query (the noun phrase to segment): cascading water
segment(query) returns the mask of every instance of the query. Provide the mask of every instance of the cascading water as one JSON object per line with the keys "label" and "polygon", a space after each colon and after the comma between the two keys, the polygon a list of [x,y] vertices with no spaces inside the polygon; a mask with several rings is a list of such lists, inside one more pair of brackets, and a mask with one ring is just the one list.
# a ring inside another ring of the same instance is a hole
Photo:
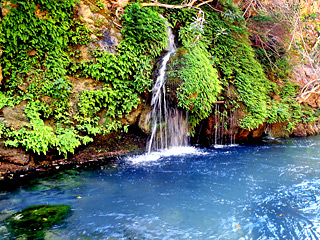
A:
{"label": "cascading water", "polygon": [[215,106],[215,134],[214,145],[215,147],[219,147],[223,145],[224,145],[224,116],[222,117],[221,118],[220,107],[219,103],[216,103]]}
{"label": "cascading water", "polygon": [[220,148],[226,145],[231,146],[235,145],[235,130],[237,125],[236,122],[235,113],[232,111],[228,111],[229,119],[226,114],[227,113],[221,113],[220,103],[215,103],[215,116],[214,137],[214,147]]}
{"label": "cascading water", "polygon": [[187,118],[182,111],[175,108],[168,107],[166,96],[166,88],[165,84],[167,79],[166,74],[167,64],[170,59],[176,52],[176,47],[174,41],[174,36],[170,27],[167,24],[168,43],[167,52],[163,58],[160,67],[157,79],[152,89],[152,96],[151,105],[152,109],[151,114],[151,119],[152,123],[151,134],[150,140],[148,141],[147,148],[148,154],[154,149],[162,149],[174,146],[182,146],[187,145],[188,141],[187,133],[188,131],[188,125]]}
{"label": "cascading water", "polygon": [[236,124],[235,114],[234,112],[230,112],[230,132],[231,130],[230,137],[230,143],[231,145],[235,145],[235,138],[236,136],[234,128],[235,128]]}

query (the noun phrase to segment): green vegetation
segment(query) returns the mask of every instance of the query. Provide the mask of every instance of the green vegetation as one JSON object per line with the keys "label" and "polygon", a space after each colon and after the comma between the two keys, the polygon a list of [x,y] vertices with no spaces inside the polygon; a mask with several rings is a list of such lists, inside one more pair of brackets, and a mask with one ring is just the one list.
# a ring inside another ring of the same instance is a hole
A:
{"label": "green vegetation", "polygon": [[[3,50],[2,63],[5,82],[5,89],[0,96],[1,108],[8,106],[15,106],[23,101],[27,102],[25,113],[30,122],[20,129],[14,129],[2,127],[2,137],[7,139],[5,145],[16,147],[21,146],[38,154],[45,153],[52,149],[56,149],[66,157],[69,152],[73,153],[75,148],[92,140],[91,136],[98,134],[107,134],[123,127],[120,120],[139,104],[140,100],[139,95],[150,88],[151,80],[152,62],[165,46],[167,39],[164,21],[157,13],[150,9],[140,8],[139,4],[132,5],[127,8],[122,18],[122,31],[123,39],[118,47],[117,56],[97,49],[92,54],[92,60],[80,62],[71,58],[78,55],[75,49],[80,45],[87,45],[90,40],[91,30],[82,23],[72,18],[74,4],[72,0],[51,1],[29,0],[27,4],[21,1],[3,20],[0,24],[0,45]],[[102,83],[102,89],[81,91],[80,96],[74,95],[69,75],[91,78]],[[70,104],[76,101],[77,108],[75,113]],[[104,109],[105,115],[101,115]]]}
{"label": "green vegetation", "polygon": [[[187,53],[173,63],[173,67],[170,72],[171,76],[179,79],[181,86],[178,90],[178,104],[191,113],[191,130],[201,120],[209,116],[213,110],[212,103],[218,99],[225,101],[225,107],[233,110],[240,107],[246,114],[238,123],[241,128],[252,130],[265,122],[272,123],[282,122],[287,123],[287,130],[292,131],[299,122],[311,122],[317,120],[314,111],[306,106],[298,104],[295,99],[299,86],[290,82],[289,78],[292,67],[282,45],[272,46],[278,49],[263,49],[258,47],[252,48],[249,41],[249,35],[246,29],[244,20],[238,8],[230,1],[221,1],[223,12],[218,12],[208,7],[202,7],[206,14],[206,24],[202,38],[195,43],[188,26],[192,21],[194,10],[176,9],[168,11],[172,15],[167,16],[176,25],[177,19],[188,25],[182,25],[179,33],[183,46],[187,49]],[[258,15],[254,21],[274,21],[266,15],[261,19]],[[272,97],[277,94],[280,99],[275,101]],[[219,95],[221,82],[224,90]],[[228,93],[232,89],[232,94]]]}
{"label": "green vegetation", "polygon": [[199,121],[209,116],[211,112],[213,103],[217,101],[217,97],[222,88],[221,83],[218,79],[218,71],[212,67],[212,63],[210,61],[211,56],[209,54],[199,43],[195,46],[186,48],[186,53],[182,57],[175,60],[172,65],[172,69],[169,73],[170,77],[181,83],[177,90],[178,105],[186,110],[190,113],[189,122],[191,131],[199,122]]}
{"label": "green vegetation", "polygon": [[225,100],[242,102],[245,107],[247,114],[239,123],[242,128],[247,129],[252,129],[256,128],[261,124],[267,120],[267,105],[270,99],[269,95],[273,86],[267,79],[259,62],[255,59],[255,55],[253,50],[250,46],[248,39],[248,35],[244,27],[244,23],[236,9],[227,4],[225,11],[230,13],[226,16],[221,16],[217,13],[213,13],[208,16],[208,26],[205,31],[205,37],[212,40],[210,43],[210,52],[216,59],[215,63],[221,75],[221,79],[226,87],[234,86],[237,92],[237,99],[228,99],[229,95]]}
{"label": "green vegetation", "polygon": [[[102,38],[101,24],[113,24],[107,21],[96,20],[94,31],[74,16],[75,1],[71,0],[29,0],[25,2],[20,1],[0,23],[0,46],[2,50],[1,63],[4,78],[0,95],[0,108],[22,106],[28,121],[22,126],[14,128],[5,122],[0,122],[0,134],[7,146],[20,147],[38,154],[45,154],[49,151],[55,150],[66,157],[81,145],[93,141],[92,137],[98,134],[108,134],[113,131],[126,130],[122,120],[142,102],[144,94],[151,91],[152,79],[152,72],[157,59],[166,46],[167,41],[165,17],[179,35],[179,48],[177,56],[173,58],[169,67],[169,82],[175,83],[177,105],[189,112],[191,133],[200,121],[210,116],[215,102],[221,100],[225,102],[224,110],[240,108],[246,114],[238,123],[241,128],[251,130],[266,122],[270,123],[285,122],[290,131],[300,122],[315,121],[316,116],[312,109],[294,101],[299,87],[290,82],[290,61],[283,47],[263,49],[258,46],[252,47],[242,14],[232,1],[219,1],[219,12],[203,4],[206,21],[204,31],[195,33],[194,17],[198,10],[188,8],[176,9],[142,8],[138,2],[127,6],[120,20],[122,37],[114,55],[91,45]],[[92,88],[77,90],[75,85],[84,78],[95,83]],[[99,11],[107,11],[102,1],[94,0],[95,6]],[[274,21],[266,15],[257,15],[255,21]],[[81,56],[83,48],[88,49],[87,58]],[[194,37],[201,33],[201,38]],[[160,11],[165,18],[159,16]],[[180,3],[171,1],[170,4]],[[92,39],[92,33],[96,38]]]}
{"label": "green vegetation", "polygon": [[5,220],[6,225],[8,228],[10,233],[10,237],[15,239],[17,238],[21,239],[34,240],[44,239],[45,235],[45,231],[49,229],[54,225],[60,223],[63,219],[67,217],[71,210],[70,206],[66,205],[36,205],[27,208],[21,211],[14,214]]}

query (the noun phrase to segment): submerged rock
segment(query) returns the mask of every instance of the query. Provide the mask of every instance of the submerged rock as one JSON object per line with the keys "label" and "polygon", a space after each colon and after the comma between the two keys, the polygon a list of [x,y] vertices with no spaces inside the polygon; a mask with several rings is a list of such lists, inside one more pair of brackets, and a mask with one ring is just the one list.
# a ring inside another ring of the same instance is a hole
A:
{"label": "submerged rock", "polygon": [[5,222],[10,234],[10,237],[16,238],[31,239],[44,239],[45,231],[65,218],[66,218],[71,209],[71,207],[67,205],[36,205],[27,208],[21,211],[14,214],[5,220]]}

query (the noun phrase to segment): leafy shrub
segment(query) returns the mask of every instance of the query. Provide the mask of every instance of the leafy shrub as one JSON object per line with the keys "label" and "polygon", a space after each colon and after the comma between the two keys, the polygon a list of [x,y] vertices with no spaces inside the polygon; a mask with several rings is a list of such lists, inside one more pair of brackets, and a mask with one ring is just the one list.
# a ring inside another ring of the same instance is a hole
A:
{"label": "leafy shrub", "polygon": [[146,49],[153,55],[159,55],[161,50],[166,46],[167,41],[166,30],[165,19],[160,17],[158,13],[149,8],[142,8],[139,3],[136,3],[126,8],[125,13],[121,18],[124,28],[122,28],[122,33],[125,37],[126,41],[134,45],[138,45],[142,46]]}
{"label": "leafy shrub", "polygon": [[196,46],[187,48],[187,53],[173,62],[172,70],[167,74],[171,77],[182,83],[177,90],[178,105],[191,113],[189,120],[190,122],[190,128],[192,129],[203,119],[209,116],[212,110],[212,106],[215,101],[217,101],[217,97],[221,90],[221,84],[218,78],[218,74],[217,70],[213,68],[209,58],[211,57],[204,47],[198,44]]}

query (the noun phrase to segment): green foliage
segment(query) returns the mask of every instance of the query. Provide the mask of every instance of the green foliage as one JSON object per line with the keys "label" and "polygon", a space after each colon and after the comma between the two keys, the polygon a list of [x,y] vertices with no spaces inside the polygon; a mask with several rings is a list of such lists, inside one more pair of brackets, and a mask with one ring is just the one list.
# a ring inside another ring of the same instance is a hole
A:
{"label": "green foliage", "polygon": [[72,127],[68,128],[59,127],[56,131],[57,136],[56,137],[56,147],[59,152],[59,154],[64,154],[65,157],[67,157],[67,153],[72,152],[70,153],[74,153],[74,149],[78,147],[83,144],[85,145],[88,143],[93,141],[93,139],[87,136],[79,136],[79,132]]}
{"label": "green foliage", "polygon": [[[137,94],[136,94],[124,89],[116,91],[109,88],[107,88],[102,91],[101,90],[93,91],[86,91],[82,92],[78,105],[78,112],[75,118],[78,122],[77,128],[80,130],[94,135],[99,134],[107,134],[112,131],[117,130],[122,126],[120,121],[118,120],[130,112],[134,108],[138,106],[139,100]],[[101,118],[96,115],[101,109],[105,109],[105,115],[103,116],[106,120],[105,124],[99,124],[98,120]]]}
{"label": "green foliage", "polygon": [[[70,56],[76,56],[69,46],[82,45],[88,45],[92,31],[80,22],[72,19],[74,0],[51,1],[31,0],[27,4],[19,2],[18,7],[5,17],[0,24],[0,45],[3,49],[2,62],[6,91],[0,94],[0,107],[14,106],[23,100],[29,102],[25,112],[31,123],[19,129],[7,130],[4,123],[2,134],[6,139],[6,145],[15,147],[21,146],[38,154],[44,154],[51,149],[56,149],[66,157],[69,152],[73,153],[75,148],[92,140],[90,135],[105,134],[118,130],[122,127],[121,119],[136,107],[140,101],[138,94],[148,90],[151,84],[152,63],[155,57],[159,55],[166,45],[167,39],[165,21],[154,10],[141,8],[137,3],[127,8],[122,20],[122,28],[123,40],[119,46],[117,55],[97,50],[93,54],[95,59],[85,62],[71,63]],[[71,84],[66,74],[76,74],[80,77],[89,77],[102,82],[104,86],[102,90],[90,91],[82,91],[77,104],[77,112],[71,109],[70,101],[73,96]],[[103,10],[103,4],[97,0],[96,4]],[[41,16],[34,14],[40,12]]]}
{"label": "green foliage", "polygon": [[[92,55],[91,60],[79,62],[79,53],[73,50],[90,43],[92,30],[72,17],[75,3],[73,0],[29,0],[18,2],[18,7],[14,9],[0,22],[0,46],[3,51],[1,62],[3,69],[3,92],[0,92],[0,109],[9,106],[13,107],[23,101],[27,102],[26,114],[31,122],[20,129],[8,129],[4,122],[0,122],[0,135],[5,139],[8,146],[20,146],[39,154],[44,154],[53,149],[66,156],[82,144],[92,141],[91,135],[107,134],[125,127],[120,120],[140,104],[139,94],[150,91],[152,80],[151,75],[155,61],[166,46],[168,38],[166,31],[165,19],[159,16],[159,8],[142,8],[139,2],[128,6],[121,19],[122,29],[122,39],[115,54],[99,50],[88,53]],[[171,9],[161,10],[179,33],[179,43],[184,54],[173,60],[169,74],[171,79],[180,84],[176,94],[178,105],[190,113],[191,131],[203,119],[211,115],[214,102],[223,98],[233,109],[240,106],[247,114],[239,123],[242,128],[249,129],[257,128],[261,123],[289,122],[288,129],[293,129],[297,123],[316,120],[312,109],[299,105],[294,99],[298,86],[287,82],[282,87],[271,81],[280,79],[286,81],[290,70],[288,61],[285,55],[277,56],[271,51],[251,48],[243,19],[239,10],[230,0],[219,1],[223,12],[217,12],[206,6],[201,6],[206,13],[206,22],[202,38],[195,40],[195,34],[192,30],[196,9]],[[75,95],[68,75],[84,78],[91,78],[98,82],[98,87]],[[234,89],[234,94],[228,95],[221,87]],[[281,100],[271,100],[270,94],[280,94]],[[104,8],[104,4],[98,0],[94,0],[100,10]],[[273,63],[266,61],[265,53]],[[172,5],[180,1],[168,2]]]}
{"label": "green foliage", "polygon": [[286,82],[282,88],[281,95],[280,95],[282,99],[291,98],[297,95],[298,91],[300,88],[300,87],[297,83],[293,83],[287,82],[287,84]]}
{"label": "green foliage", "polygon": [[8,228],[10,232],[10,237],[15,239],[18,238],[18,239],[37,240],[44,239],[45,235],[45,231],[49,229],[56,224],[60,223],[71,211],[71,207],[67,205],[34,205],[14,214],[5,220],[5,223]]}
{"label": "green foliage", "polygon": [[95,0],[95,4],[100,8],[98,9],[102,9],[101,10],[105,8],[104,4],[99,0]]}
{"label": "green foliage", "polygon": [[188,48],[186,53],[179,57],[174,62],[171,70],[168,75],[172,78],[182,82],[177,91],[178,105],[191,113],[189,119],[190,129],[193,130],[196,125],[203,119],[209,116],[212,110],[212,106],[215,101],[217,101],[217,97],[221,90],[220,82],[218,79],[218,75],[217,70],[212,67],[212,63],[210,61],[211,56],[202,45],[197,44],[196,46]]}
{"label": "green foliage", "polygon": [[91,35],[93,31],[85,25],[84,25],[77,21],[75,21],[72,26],[73,31],[70,32],[70,45],[88,45],[91,39],[90,35]]}
{"label": "green foliage", "polygon": [[125,40],[136,47],[142,47],[148,50],[153,56],[159,55],[161,50],[166,46],[167,40],[166,32],[165,19],[161,18],[158,13],[149,8],[141,8],[138,2],[126,8],[125,13],[121,18],[124,28],[122,28],[122,34],[125,36]]}
{"label": "green foliage", "polygon": [[[134,4],[126,8],[125,13],[122,17],[122,29],[123,39],[118,47],[117,55],[97,50],[93,52],[94,59],[76,64],[71,69],[72,73],[76,73],[80,77],[90,77],[104,83],[104,90],[88,91],[82,91],[78,104],[78,112],[75,117],[77,124],[77,129],[87,134],[107,134],[122,127],[120,119],[131,112],[140,102],[138,94],[150,89],[152,81],[150,76],[152,71],[152,63],[155,57],[159,55],[166,45],[167,40],[165,20],[160,17],[158,13],[148,8],[141,8],[139,4]],[[102,119],[105,124],[100,124]],[[103,109],[105,114],[101,116]]]}
{"label": "green foliage", "polygon": [[[75,2],[66,0],[60,1],[50,1],[30,0],[27,4],[23,2],[18,2],[18,7],[5,17],[0,25],[0,43],[3,49],[2,63],[6,84],[7,96],[1,92],[1,108],[5,106],[13,106],[23,100],[29,101],[28,105],[25,111],[30,121],[29,125],[17,130],[7,131],[6,135],[7,141],[7,145],[16,147],[20,145],[39,154],[45,153],[51,148],[56,148],[66,156],[67,152],[73,152],[75,143],[67,145],[65,142],[58,142],[65,135],[55,132],[54,128],[45,124],[43,118],[48,118],[54,114],[58,122],[69,117],[68,112],[69,108],[68,103],[71,92],[71,86],[66,77],[67,68],[70,64],[70,60],[66,51],[72,37],[79,36],[78,32],[70,31],[74,26],[72,19],[72,8]],[[40,9],[44,17],[35,16],[35,12]],[[87,142],[83,137],[77,135],[74,139],[80,139]],[[41,100],[44,97],[50,97],[48,101]]]}
{"label": "green foliage", "polygon": [[5,138],[3,137],[7,136],[10,131],[6,126],[4,122],[2,120],[0,123],[0,138]]}
{"label": "green foliage", "polygon": [[[237,101],[242,102],[245,107],[247,114],[239,123],[242,128],[248,129],[252,129],[256,128],[266,120],[268,116],[267,109],[267,105],[269,101],[269,94],[272,88],[272,86],[266,77],[260,64],[255,58],[253,50],[249,44],[248,37],[241,19],[237,20],[235,17],[231,19],[228,17],[227,21],[224,19],[226,16],[219,17],[219,14],[213,12],[207,16],[207,22],[208,22],[204,35],[206,39],[210,40],[210,54],[215,57],[215,62],[225,85],[234,85],[237,91]],[[237,14],[237,11],[230,7],[231,6],[228,2],[227,6],[229,10]],[[229,101],[234,99],[229,98]],[[235,20],[237,24],[234,23]]]}
{"label": "green foliage", "polygon": [[296,101],[295,97],[299,89],[299,85],[295,83],[286,82],[283,86],[280,94],[281,98],[280,102],[273,101],[268,107],[268,115],[269,117],[267,121],[269,123],[279,123],[277,122],[287,123],[287,129],[289,132],[295,129],[296,125],[299,123],[311,123],[316,121],[318,117],[313,109],[305,105],[300,104]]}
{"label": "green foliage", "polygon": [[14,101],[16,100],[12,97],[8,97],[2,92],[0,92],[0,109],[3,109],[1,108],[9,106],[13,107],[16,104],[18,103]]}
{"label": "green foliage", "polygon": [[[230,95],[226,92],[222,93],[225,97],[225,102],[232,105],[231,108],[241,107],[247,114],[238,123],[242,128],[251,130],[257,128],[261,123],[292,122],[290,130],[299,122],[305,121],[303,116],[308,115],[310,120],[315,118],[311,110],[306,110],[296,103],[294,97],[299,86],[289,83],[282,87],[271,80],[284,81],[288,78],[292,68],[285,53],[285,49],[264,50],[260,48],[251,48],[248,36],[241,13],[237,7],[231,1],[227,0],[219,2],[223,7],[223,12],[216,12],[208,7],[202,6],[206,14],[206,25],[202,37],[199,41],[201,46],[205,46],[213,58],[209,63],[202,59],[203,66],[199,63],[197,67],[201,69],[216,67],[218,71],[215,75],[216,83],[221,81],[226,89],[235,89],[235,93]],[[193,74],[197,71],[190,66],[193,60],[199,60],[196,56],[189,57],[195,48],[195,37],[188,26],[192,21],[192,17],[193,11],[185,10],[169,9],[166,15],[175,26],[178,18],[180,21],[179,25],[180,27],[179,34],[182,45],[192,49],[180,59],[174,63],[173,68],[170,73],[172,78],[180,80],[181,87],[178,92],[179,104],[189,111],[194,110],[196,114],[201,114],[202,117],[198,116],[198,120],[208,116],[212,112],[207,101],[212,97],[216,98],[220,91],[208,91],[208,95],[199,97],[198,91],[192,91],[189,89],[196,89],[196,85],[201,86],[203,90],[207,88],[201,85],[202,82]],[[281,95],[281,101],[271,100],[271,94]],[[203,105],[199,108],[194,107],[197,98],[201,99]],[[193,127],[197,123],[191,115],[191,124]],[[268,21],[272,21],[275,19],[263,19]],[[181,69],[177,70],[178,64]],[[181,81],[182,76],[186,79]]]}
{"label": "green foliage", "polygon": [[[168,20],[173,26],[179,25],[181,24],[183,28],[184,27],[188,26],[194,21],[193,18],[194,17],[197,10],[193,9],[183,8],[179,9],[167,9],[166,14],[167,15],[165,15]],[[173,4],[171,1],[170,4]],[[182,2],[178,3],[179,4]]]}
{"label": "green foliage", "polygon": [[10,139],[6,140],[5,144],[8,146],[17,147],[20,145],[24,147],[27,150],[31,150],[36,153],[39,154],[43,153],[44,154],[50,149],[56,148],[60,154],[63,154],[66,158],[68,152],[74,152],[74,149],[82,144],[85,144],[93,140],[91,137],[85,136],[80,136],[78,131],[77,131],[72,127],[68,128],[64,128],[60,125],[55,132],[52,127],[45,125],[44,121],[40,118],[41,116],[40,112],[44,112],[45,105],[38,100],[34,102],[30,101],[27,106],[25,112],[30,121],[29,125],[18,130],[10,131],[7,135]]}
{"label": "green foliage", "polygon": [[268,118],[267,123],[271,123],[284,122],[290,121],[292,114],[292,112],[289,105],[285,103],[283,103],[273,102],[272,104],[268,106]]}
{"label": "green foliage", "polygon": [[[19,1],[17,7],[4,17],[0,24],[0,45],[3,50],[3,54],[1,58],[2,63],[5,87],[5,92],[1,93],[1,108],[5,106],[14,106],[23,100],[30,101],[26,113],[31,120],[30,125],[6,135],[10,138],[6,144],[16,146],[21,145],[36,152],[46,152],[50,147],[55,145],[55,142],[50,142],[54,135],[54,127],[45,125],[43,119],[55,115],[58,122],[67,119],[69,108],[68,103],[70,99],[71,91],[72,87],[66,76],[67,71],[70,61],[67,51],[68,45],[72,43],[71,38],[79,35],[77,32],[73,31],[74,25],[72,18],[74,2],[70,0],[52,1],[30,0],[26,2]],[[43,140],[35,140],[41,136],[45,136]]]}
{"label": "green foliage", "polygon": [[292,66],[288,60],[288,58],[285,54],[281,55],[278,52],[286,51],[283,49],[275,49],[271,51],[271,50],[259,48],[260,47],[255,47],[254,49],[257,58],[261,64],[264,70],[264,71],[270,80],[275,81],[287,80],[290,75],[292,68]]}

